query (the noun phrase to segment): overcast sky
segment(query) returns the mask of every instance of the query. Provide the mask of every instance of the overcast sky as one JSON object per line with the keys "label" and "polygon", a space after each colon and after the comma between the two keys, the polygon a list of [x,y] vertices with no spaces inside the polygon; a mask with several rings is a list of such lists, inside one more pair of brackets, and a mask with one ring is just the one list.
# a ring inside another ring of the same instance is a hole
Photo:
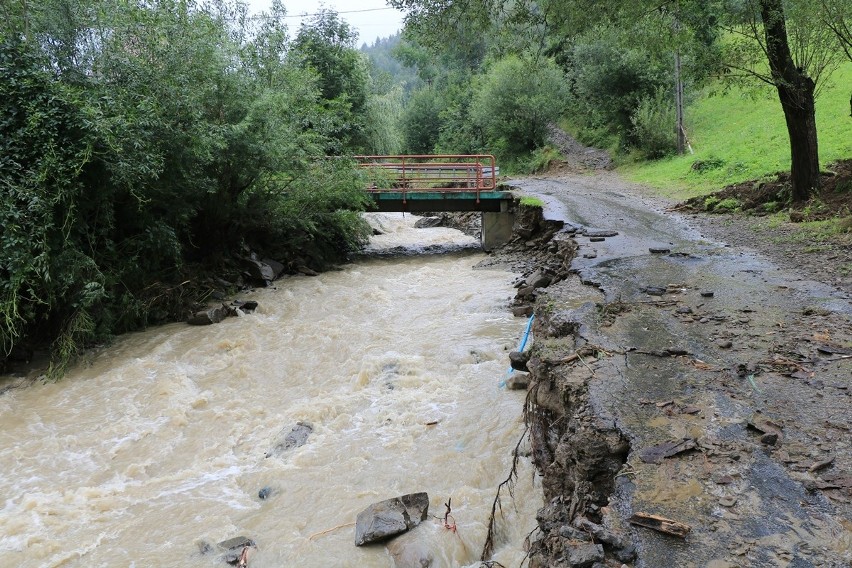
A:
{"label": "overcast sky", "polygon": [[[394,34],[402,28],[403,14],[390,7],[382,0],[285,0],[284,4],[287,10],[288,18],[288,26],[291,37],[297,32],[302,20],[299,16],[305,14],[314,14],[324,7],[337,11],[342,19],[346,21],[358,31],[359,36],[358,47],[363,43],[372,44],[378,37],[387,37]],[[250,7],[250,13],[256,14],[269,9],[272,0],[245,0]]]}

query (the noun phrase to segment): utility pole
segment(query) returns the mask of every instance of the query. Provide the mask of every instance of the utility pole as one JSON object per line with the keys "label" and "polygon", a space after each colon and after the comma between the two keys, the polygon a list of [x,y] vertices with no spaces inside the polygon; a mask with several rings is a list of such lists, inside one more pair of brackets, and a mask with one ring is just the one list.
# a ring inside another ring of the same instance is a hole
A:
{"label": "utility pole", "polygon": [[675,62],[676,116],[677,146],[677,151],[679,155],[684,154],[685,146],[683,103],[683,84],[681,76],[681,61],[679,52],[675,54]]}
{"label": "utility pole", "polygon": [[[678,43],[675,54],[675,87],[676,119],[677,153],[680,155],[684,154],[685,147],[685,143],[683,107],[683,85],[681,71],[681,60]],[[674,30],[676,35],[680,32],[679,15],[679,0],[677,0],[674,23]],[[675,38],[676,44],[679,40]]]}
{"label": "utility pole", "polygon": [[30,39],[30,33],[29,16],[27,4],[26,0],[22,0],[22,6],[24,25],[24,34],[28,42]]}

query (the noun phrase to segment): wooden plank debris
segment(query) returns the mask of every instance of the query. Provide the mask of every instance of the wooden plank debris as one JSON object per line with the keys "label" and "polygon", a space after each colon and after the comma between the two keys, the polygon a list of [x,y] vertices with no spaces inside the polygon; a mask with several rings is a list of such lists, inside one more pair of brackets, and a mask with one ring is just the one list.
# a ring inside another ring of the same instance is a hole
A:
{"label": "wooden plank debris", "polygon": [[658,464],[662,462],[664,458],[670,457],[696,448],[696,440],[693,438],[684,438],[680,440],[672,440],[646,448],[640,451],[639,458],[645,463]]}
{"label": "wooden plank debris", "polygon": [[645,527],[669,535],[681,538],[685,538],[687,534],[692,530],[689,525],[660,516],[639,512],[630,517],[629,522],[634,525]]}

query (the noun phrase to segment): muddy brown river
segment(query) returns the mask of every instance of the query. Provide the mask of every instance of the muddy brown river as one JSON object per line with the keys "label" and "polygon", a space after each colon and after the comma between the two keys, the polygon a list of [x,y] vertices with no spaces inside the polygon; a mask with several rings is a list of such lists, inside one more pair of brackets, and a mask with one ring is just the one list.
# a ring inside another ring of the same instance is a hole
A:
{"label": "muddy brown river", "polygon": [[[354,547],[354,516],[370,503],[410,492],[428,491],[431,515],[442,516],[449,498],[458,530],[452,533],[431,517],[408,538],[415,552],[425,550],[435,558],[432,567],[478,565],[495,490],[511,468],[511,452],[523,432],[521,412],[524,394],[499,388],[508,371],[507,351],[516,348],[526,323],[506,310],[514,275],[500,270],[472,270],[483,254],[467,253],[362,260],[315,278],[295,277],[277,281],[276,286],[240,296],[260,302],[256,313],[204,328],[176,324],[121,337],[111,346],[87,355],[61,382],[8,391],[0,397],[0,565],[40,567],[68,566],[203,567],[224,566],[216,551],[202,555],[202,546],[244,534],[259,545],[248,566],[387,567],[395,565],[385,545]],[[523,539],[534,526],[541,493],[528,460],[521,460],[514,502],[504,497],[495,559],[507,566],[520,564]],[[375,239],[372,248],[471,246],[471,239],[448,229],[412,229],[412,217],[381,216],[374,221],[387,233]],[[266,459],[266,454],[299,420],[314,427],[305,445]],[[264,487],[270,494],[266,500],[257,495]]]}

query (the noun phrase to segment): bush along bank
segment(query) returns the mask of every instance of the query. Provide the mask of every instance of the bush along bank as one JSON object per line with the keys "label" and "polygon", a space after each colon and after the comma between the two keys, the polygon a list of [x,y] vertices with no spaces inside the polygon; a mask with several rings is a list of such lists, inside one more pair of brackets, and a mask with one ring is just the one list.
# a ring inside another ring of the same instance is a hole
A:
{"label": "bush along bank", "polygon": [[370,234],[358,213],[369,205],[357,167],[349,160],[324,157],[368,153],[362,131],[371,121],[365,103],[356,109],[352,96],[327,87],[318,67],[336,78],[356,74],[348,85],[368,96],[368,75],[358,62],[349,30],[329,11],[301,28],[295,42],[288,42],[283,8],[275,8],[261,28],[243,29],[245,6],[228,0],[211,5],[192,2],[107,4],[95,12],[77,1],[13,5],[0,26],[0,190],[0,372],[44,349],[51,355],[47,377],[58,378],[79,350],[108,341],[113,335],[187,317],[187,307],[211,292],[203,274],[221,275],[237,288],[246,255],[243,244],[295,271],[302,264],[316,268],[344,257]]}

